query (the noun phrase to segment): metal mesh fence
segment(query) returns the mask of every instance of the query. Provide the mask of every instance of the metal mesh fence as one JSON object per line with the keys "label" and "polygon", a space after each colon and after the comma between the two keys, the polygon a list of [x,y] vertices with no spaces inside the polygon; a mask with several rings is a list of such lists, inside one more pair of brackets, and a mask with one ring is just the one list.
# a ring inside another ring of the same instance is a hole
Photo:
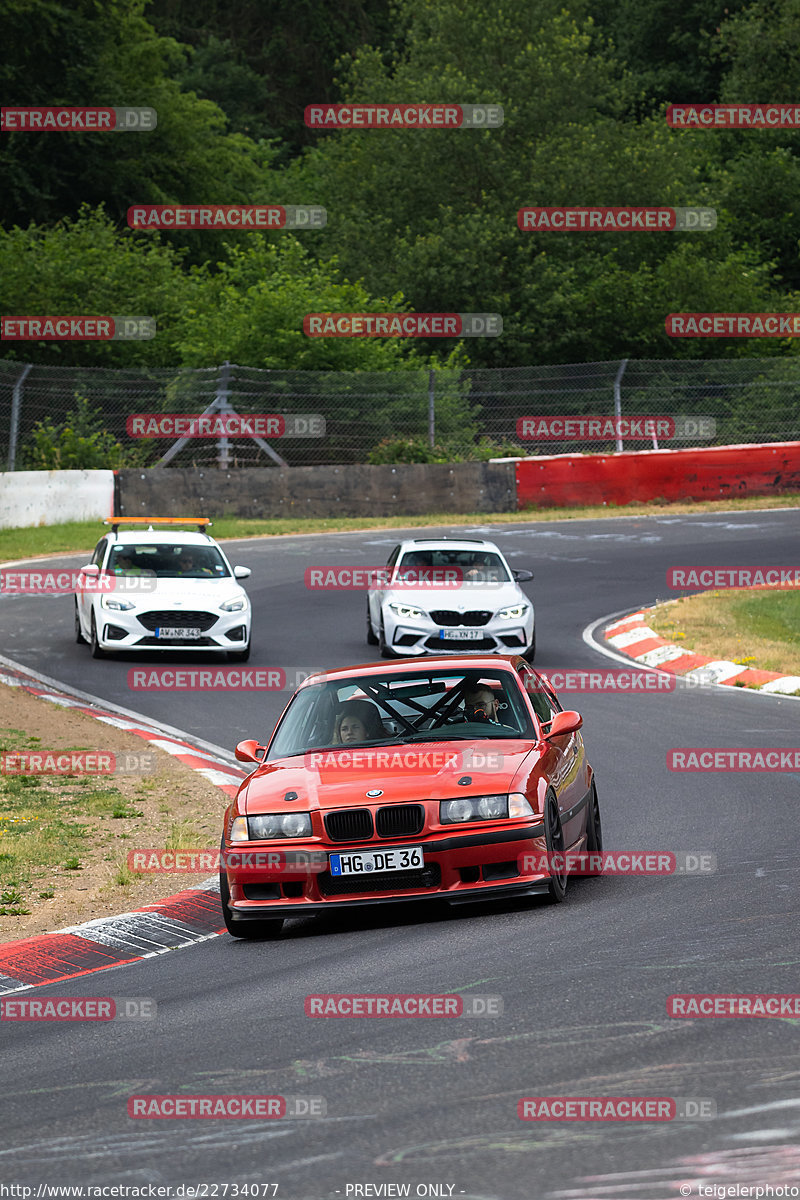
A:
{"label": "metal mesh fence", "polygon": [[[166,457],[170,465],[227,467],[447,460],[574,452],[776,441],[800,439],[800,359],[791,357],[712,360],[638,360],[467,371],[323,372],[255,369],[228,364],[206,369],[116,369],[39,366],[0,360],[0,454],[7,470],[79,466],[155,465]],[[220,413],[314,415],[324,418],[323,436],[212,439],[199,437],[178,444],[175,437],[138,439],[129,435],[125,422],[134,414],[199,414],[210,409]],[[649,426],[614,429],[607,423],[616,413],[626,421],[647,417],[676,418],[678,430],[654,441]],[[586,426],[565,426],[556,440],[541,436],[541,418],[603,417],[599,432]],[[526,416],[538,419],[533,436],[521,437],[519,421]]]}

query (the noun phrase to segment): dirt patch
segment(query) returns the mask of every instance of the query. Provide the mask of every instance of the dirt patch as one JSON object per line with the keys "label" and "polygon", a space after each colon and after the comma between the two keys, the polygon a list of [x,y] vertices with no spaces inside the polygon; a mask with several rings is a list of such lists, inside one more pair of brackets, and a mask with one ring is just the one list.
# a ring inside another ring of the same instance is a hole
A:
{"label": "dirt patch", "polygon": [[0,944],[141,907],[204,881],[210,873],[136,875],[127,870],[128,852],[134,849],[156,847],[217,849],[222,815],[228,802],[227,794],[184,764],[139,737],[113,728],[82,713],[41,699],[15,687],[0,685],[0,737],[5,751],[34,747],[38,750],[84,750],[154,756],[154,772],[90,777],[39,776],[33,781],[0,774]]}

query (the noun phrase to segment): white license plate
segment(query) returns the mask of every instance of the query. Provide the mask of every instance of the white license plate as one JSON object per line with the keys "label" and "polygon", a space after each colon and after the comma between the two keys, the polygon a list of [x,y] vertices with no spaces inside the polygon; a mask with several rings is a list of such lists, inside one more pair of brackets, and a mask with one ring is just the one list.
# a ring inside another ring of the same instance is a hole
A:
{"label": "white license plate", "polygon": [[470,640],[481,640],[484,636],[483,630],[479,629],[454,629],[440,629],[439,634],[440,639],[469,641]]}
{"label": "white license plate", "polygon": [[329,867],[331,875],[335,876],[389,872],[417,869],[425,866],[422,847],[415,847],[395,847],[381,851],[346,851],[329,854]]}
{"label": "white license plate", "polygon": [[188,628],[176,627],[158,627],[155,631],[156,637],[160,639],[175,639],[179,638],[190,639],[197,639],[201,637],[203,632],[200,628],[192,627]]}

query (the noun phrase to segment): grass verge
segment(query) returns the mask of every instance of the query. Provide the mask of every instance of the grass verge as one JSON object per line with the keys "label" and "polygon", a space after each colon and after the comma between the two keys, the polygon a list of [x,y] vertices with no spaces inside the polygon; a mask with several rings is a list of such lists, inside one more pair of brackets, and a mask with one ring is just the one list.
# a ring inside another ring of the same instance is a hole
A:
{"label": "grass verge", "polygon": [[[362,518],[308,518],[242,519],[226,517],[215,518],[211,532],[217,539],[225,539],[382,529],[439,526],[514,524],[548,521],[650,516],[666,513],[670,515],[800,507],[800,493],[782,496],[671,504],[656,502],[622,506],[602,505],[573,508],[530,509],[509,513],[436,513],[418,516]],[[44,527],[0,530],[0,561],[92,550],[105,529],[101,521],[87,521]]]}
{"label": "grass verge", "polygon": [[723,591],[712,591],[660,604],[648,617],[648,624],[661,636],[699,654],[753,668],[788,675],[800,675],[800,642],[797,631],[800,626],[800,590],[769,590],[734,589]]}
{"label": "grass verge", "polygon": [[[98,776],[0,775],[0,944],[148,904],[201,882],[208,874],[143,874],[129,870],[128,851],[143,848],[212,848],[218,844],[220,824],[227,797],[217,787],[164,752],[153,750],[155,772]],[[80,713],[51,704],[16,688],[1,686],[0,691],[0,752],[81,750],[143,753],[148,743]]]}

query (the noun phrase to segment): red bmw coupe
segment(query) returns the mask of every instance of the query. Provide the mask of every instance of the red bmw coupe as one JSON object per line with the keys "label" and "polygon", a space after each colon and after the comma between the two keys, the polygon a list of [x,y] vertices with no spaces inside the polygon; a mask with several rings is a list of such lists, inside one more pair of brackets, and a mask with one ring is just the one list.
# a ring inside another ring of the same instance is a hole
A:
{"label": "red bmw coupe", "polygon": [[579,713],[563,710],[547,681],[520,656],[472,655],[362,664],[308,677],[292,698],[266,746],[247,740],[236,746],[236,759],[255,765],[225,814],[221,853],[220,887],[223,916],[228,932],[243,939],[277,934],[285,919],[330,910],[429,898],[454,903],[542,894],[563,902],[568,878],[561,852],[602,850],[600,813],[593,771],[585,756]]}

